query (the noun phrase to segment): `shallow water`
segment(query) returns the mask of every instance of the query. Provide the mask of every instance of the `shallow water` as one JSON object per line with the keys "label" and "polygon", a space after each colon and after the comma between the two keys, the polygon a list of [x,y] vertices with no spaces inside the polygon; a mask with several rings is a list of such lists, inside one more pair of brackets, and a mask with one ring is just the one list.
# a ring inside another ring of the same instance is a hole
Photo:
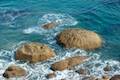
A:
{"label": "shallow water", "polygon": [[[91,61],[93,62],[88,62],[83,65],[91,65],[90,72],[91,70],[91,75],[96,75],[100,76],[105,73],[101,69],[108,63],[113,66],[113,71],[110,72],[109,75],[114,75],[112,74],[120,73],[120,42],[120,1],[118,0],[70,0],[72,1],[64,0],[51,0],[53,1],[47,0],[22,0],[24,1],[16,0],[1,0],[0,3],[0,69],[1,71],[0,76],[0,80],[4,80],[5,79],[1,76],[4,71],[8,66],[7,64],[13,64],[15,63],[19,65],[24,67],[25,69],[30,70],[25,78],[25,80],[46,80],[45,78],[45,74],[50,71],[49,68],[50,64],[54,62],[62,59],[67,56],[68,58],[72,55],[87,55],[92,57],[96,60]],[[91,30],[96,32],[101,35],[104,41],[103,46],[103,47],[94,51],[90,52],[83,51],[78,49],[72,50],[66,50],[61,47],[57,44],[56,43],[55,37],[58,33],[64,29],[68,28],[72,28],[70,27],[79,28],[83,28]],[[15,61],[14,58],[15,51],[21,43],[28,42],[32,42],[30,41],[45,43],[47,44],[55,50],[57,54],[57,57],[45,63],[39,63],[35,65],[31,65],[27,63],[20,63]],[[54,29],[48,30],[48,31],[41,28],[41,25],[50,21],[56,21],[61,23]],[[67,77],[68,79],[69,80],[69,75],[77,75],[72,79],[76,79],[79,75],[72,73],[68,71],[66,71],[62,73],[61,72],[55,73],[59,76],[56,78],[60,79],[62,77]],[[99,64],[99,68],[93,67],[91,67],[94,64]],[[44,70],[45,68],[45,72],[41,72]],[[36,69],[31,69],[34,67]],[[94,71],[97,69],[99,71]],[[66,76],[62,75],[66,74]]]}

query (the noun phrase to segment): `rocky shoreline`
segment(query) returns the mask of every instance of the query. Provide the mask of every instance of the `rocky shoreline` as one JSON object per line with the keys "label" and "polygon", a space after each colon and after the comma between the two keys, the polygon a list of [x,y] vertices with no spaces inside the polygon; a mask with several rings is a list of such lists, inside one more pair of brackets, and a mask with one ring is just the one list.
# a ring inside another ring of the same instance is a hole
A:
{"label": "rocky shoreline", "polygon": [[[88,50],[93,50],[101,47],[102,45],[102,38],[96,33],[95,32],[83,29],[75,28],[70,28],[72,29],[67,29],[62,31],[61,33],[56,36],[58,38],[56,38],[59,44],[61,44],[63,48],[71,49],[72,48],[78,48],[83,49],[87,51]],[[84,66],[81,68],[77,70],[74,70],[74,67],[78,65],[80,65],[90,60],[90,56],[73,56],[53,63],[52,65],[51,63],[51,70],[54,72],[47,74],[46,73],[46,78],[49,79],[55,78],[57,76],[56,73],[57,71],[72,70],[76,73],[77,73],[81,76],[84,76],[82,80],[120,80],[120,74],[116,75],[115,75],[112,77],[111,78],[108,74],[104,75],[100,78],[96,77],[98,76],[89,75],[89,70],[85,69]],[[30,65],[31,64],[35,64],[39,62],[43,62],[55,57],[56,56],[57,56],[55,51],[52,48],[48,47],[48,45],[36,42],[29,42],[31,43],[26,43],[22,45],[16,50],[15,55],[15,60],[26,61],[28,61]],[[8,78],[21,77],[26,75],[27,73],[25,69],[20,67],[16,65],[10,65],[5,71],[3,75],[3,77]],[[49,23],[42,26],[46,29],[50,29],[54,28],[55,24]],[[103,68],[104,71],[109,73],[110,70],[111,72],[111,68],[108,64],[105,68]],[[66,79],[60,79],[63,80],[68,80]]]}

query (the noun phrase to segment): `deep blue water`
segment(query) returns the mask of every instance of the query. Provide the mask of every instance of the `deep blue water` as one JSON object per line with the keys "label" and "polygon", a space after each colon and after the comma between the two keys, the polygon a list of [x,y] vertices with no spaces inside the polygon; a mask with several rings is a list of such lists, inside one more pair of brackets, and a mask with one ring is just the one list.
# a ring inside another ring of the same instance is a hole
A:
{"label": "deep blue water", "polygon": [[[120,61],[120,0],[0,0],[0,49],[8,50],[12,50],[13,49],[12,47],[16,45],[22,41],[35,41],[44,43],[49,44],[49,40],[47,40],[46,35],[49,34],[49,31],[45,33],[40,29],[37,34],[37,30],[36,33],[28,32],[30,34],[26,34],[25,35],[24,30],[27,29],[34,27],[39,27],[40,19],[43,15],[52,14],[56,15],[59,14],[65,14],[71,16],[78,22],[76,25],[70,25],[70,22],[66,23],[67,25],[68,26],[63,25],[62,28],[78,27],[88,29],[97,32],[102,38],[104,40],[102,48],[99,49],[94,51],[95,52],[99,54],[100,52],[101,59],[105,59],[105,60],[109,59],[116,60]],[[55,29],[51,30],[53,36]],[[62,29],[58,27],[57,31],[59,31]],[[58,45],[54,45],[58,48],[60,47]],[[74,24],[74,19],[73,22]],[[39,32],[40,30],[40,34]]]}
{"label": "deep blue water", "polygon": [[103,57],[120,60],[120,1],[118,0],[70,0],[72,1],[64,0],[54,0],[52,1],[46,0],[6,0],[1,0],[0,3],[0,49],[7,49],[21,41],[27,40],[32,41],[40,41],[42,37],[40,38],[41,37],[37,34],[25,35],[21,32],[24,28],[37,25],[37,23],[40,17],[45,14],[52,13],[59,13],[68,14],[74,17],[78,22],[77,26],[73,26],[76,27],[77,27],[89,29],[98,33],[102,36],[105,42],[103,47],[101,48],[102,56]]}

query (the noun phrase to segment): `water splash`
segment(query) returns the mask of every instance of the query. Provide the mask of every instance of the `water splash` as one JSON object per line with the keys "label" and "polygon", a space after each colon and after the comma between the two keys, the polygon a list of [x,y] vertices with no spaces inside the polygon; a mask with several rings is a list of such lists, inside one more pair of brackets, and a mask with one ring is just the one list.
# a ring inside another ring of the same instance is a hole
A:
{"label": "water splash", "polygon": [[[67,80],[72,80],[77,79],[75,80],[80,80],[85,77],[84,75],[80,75],[74,71],[77,70],[82,67],[83,67],[89,70],[90,72],[90,74],[86,76],[88,76],[92,75],[95,76],[100,77],[106,74],[103,69],[108,63],[112,68],[112,70],[111,71],[107,73],[109,77],[110,76],[114,76],[112,75],[120,73],[120,62],[112,60],[110,60],[102,61],[100,58],[100,54],[102,53],[95,53],[91,52],[89,53],[83,50],[79,49],[71,49],[67,50],[66,48],[65,53],[65,55],[61,56],[60,55],[60,54],[55,57],[50,59],[46,61],[41,62],[34,64],[30,64],[27,62],[23,62],[15,61],[13,56],[14,56],[15,53],[14,53],[16,49],[21,45],[25,43],[26,42],[20,42],[19,45],[15,46],[17,48],[14,48],[15,50],[9,51],[5,50],[1,50],[0,53],[0,57],[2,57],[0,61],[0,69],[1,73],[0,74],[0,78],[1,80],[5,80],[2,76],[2,75],[7,67],[12,64],[15,64],[23,68],[27,71],[27,75],[23,77],[19,78],[11,78],[11,80],[59,80],[65,78]],[[91,57],[90,60],[83,64],[79,65],[74,68],[74,70],[70,70],[58,71],[54,73],[57,75],[56,77],[51,79],[47,79],[46,76],[47,74],[53,72],[50,68],[51,64],[53,64],[53,63],[64,59],[69,57],[73,57],[71,56],[89,56]],[[63,53],[61,52],[60,52],[61,54]]]}
{"label": "water splash", "polygon": [[[48,33],[50,34],[51,33],[56,33],[56,32],[61,30],[65,28],[65,26],[72,26],[77,24],[79,22],[75,21],[77,20],[75,19],[71,16],[67,14],[57,14],[51,13],[53,14],[46,14],[41,17],[38,22],[38,25],[33,27],[29,27],[29,28],[23,30],[23,33],[27,34],[36,33],[40,33],[38,34],[45,33],[43,34]],[[49,22],[54,22],[58,24],[57,27],[53,28],[55,29],[47,30],[43,29],[42,26],[47,23],[51,23]]]}

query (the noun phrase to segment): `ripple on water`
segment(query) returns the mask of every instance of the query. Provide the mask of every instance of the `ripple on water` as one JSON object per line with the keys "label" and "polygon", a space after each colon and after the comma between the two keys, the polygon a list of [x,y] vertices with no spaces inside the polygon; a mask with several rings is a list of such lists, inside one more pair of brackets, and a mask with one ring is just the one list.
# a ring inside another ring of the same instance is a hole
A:
{"label": "ripple on water", "polygon": [[1,25],[5,25],[14,26],[11,24],[13,24],[15,19],[19,17],[24,15],[29,14],[29,11],[26,9],[21,10],[13,8],[9,8],[7,7],[5,8],[0,8],[0,23]]}

